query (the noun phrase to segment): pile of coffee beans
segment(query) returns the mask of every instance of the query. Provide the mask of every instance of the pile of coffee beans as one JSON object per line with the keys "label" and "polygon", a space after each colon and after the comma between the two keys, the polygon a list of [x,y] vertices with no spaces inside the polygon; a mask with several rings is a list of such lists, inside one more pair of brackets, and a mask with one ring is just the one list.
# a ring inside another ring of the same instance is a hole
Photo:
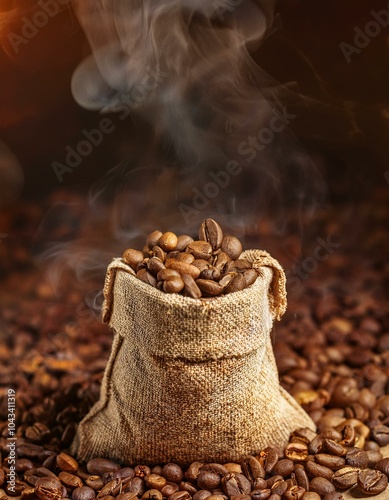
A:
{"label": "pile of coffee beans", "polygon": [[[237,464],[191,464],[188,468],[164,463],[152,468],[147,464],[117,464],[102,456],[82,465],[68,452],[78,424],[98,399],[102,378],[112,343],[112,333],[84,302],[88,291],[101,288],[105,271],[86,289],[75,279],[61,280],[61,290],[54,292],[41,270],[32,265],[33,255],[26,243],[34,237],[45,209],[43,205],[22,207],[9,222],[9,228],[0,232],[10,234],[0,245],[0,337],[0,500],[40,500],[68,498],[74,500],[112,499],[136,500],[144,495],[148,498],[194,499],[225,500],[230,497],[240,500],[340,500],[349,485],[355,498],[368,498],[383,489],[389,475],[389,458],[382,458],[389,440],[389,315],[386,291],[389,280],[389,267],[384,249],[389,247],[387,204],[389,191],[386,187],[381,198],[374,196],[352,213],[353,219],[358,221],[358,231],[348,222],[349,205],[340,204],[318,216],[306,239],[312,241],[312,252],[306,249],[306,255],[314,255],[317,236],[333,235],[333,241],[342,242],[309,276],[300,275],[301,286],[289,288],[288,309],[274,336],[274,348],[281,384],[296,399],[317,425],[317,433],[301,428],[292,434],[286,447],[267,448]],[[253,247],[258,240],[289,269],[287,257],[299,240],[298,233],[286,233],[281,239],[263,227],[252,235]],[[11,491],[7,482],[10,475],[7,418],[7,392],[10,387],[16,390],[16,474],[15,491]],[[58,239],[57,232],[74,231],[74,222],[84,223],[76,205],[65,200],[71,217],[47,228],[47,241]],[[389,485],[381,495],[389,497]],[[124,444],[118,435],[118,450]]]}
{"label": "pile of coffee beans", "polygon": [[209,218],[200,224],[198,241],[187,235],[178,236],[172,232],[154,231],[148,235],[145,246],[142,251],[130,248],[124,251],[123,260],[136,272],[136,276],[142,281],[167,293],[178,293],[192,298],[213,297],[242,290],[253,284],[258,276],[256,270],[252,268],[252,263],[245,259],[240,258],[243,248],[241,242],[235,236],[225,235],[217,222]]}

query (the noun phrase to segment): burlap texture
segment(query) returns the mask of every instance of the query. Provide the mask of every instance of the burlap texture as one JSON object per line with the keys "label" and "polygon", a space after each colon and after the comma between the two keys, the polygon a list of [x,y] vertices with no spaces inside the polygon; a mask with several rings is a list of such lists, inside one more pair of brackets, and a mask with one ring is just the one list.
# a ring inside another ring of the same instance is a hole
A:
{"label": "burlap texture", "polygon": [[237,461],[245,455],[257,453],[266,446],[286,444],[291,431],[299,427],[315,428],[312,421],[290,395],[280,387],[270,336],[273,320],[281,318],[286,307],[285,275],[280,265],[266,251],[248,250],[242,256],[252,262],[260,274],[255,283],[245,290],[208,300],[194,299],[175,294],[166,294],[140,281],[121,259],[114,259],[108,268],[104,292],[103,318],[115,331],[111,355],[103,379],[100,400],[80,424],[72,449],[82,461],[101,455],[128,464],[177,462],[184,465],[196,460],[224,462]]}

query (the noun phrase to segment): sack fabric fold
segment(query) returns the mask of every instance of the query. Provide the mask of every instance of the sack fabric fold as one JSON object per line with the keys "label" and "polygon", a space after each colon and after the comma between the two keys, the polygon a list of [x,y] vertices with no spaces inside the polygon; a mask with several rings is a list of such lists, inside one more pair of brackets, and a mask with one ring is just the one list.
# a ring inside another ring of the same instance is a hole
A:
{"label": "sack fabric fold", "polygon": [[245,455],[258,453],[267,446],[285,446],[291,432],[300,426],[315,429],[314,423],[291,396],[280,385],[270,337],[273,321],[281,319],[286,309],[285,275],[279,263],[263,250],[247,250],[240,257],[251,261],[258,274],[256,282],[245,290],[209,299],[195,299],[175,294],[167,294],[139,280],[131,268],[120,259],[114,259],[108,268],[104,290],[103,320],[113,328],[115,333],[111,354],[103,378],[100,399],[80,424],[71,450],[83,461],[96,457],[106,457],[129,465],[138,463],[155,464],[174,462],[184,465],[197,461],[226,463],[238,461]]}

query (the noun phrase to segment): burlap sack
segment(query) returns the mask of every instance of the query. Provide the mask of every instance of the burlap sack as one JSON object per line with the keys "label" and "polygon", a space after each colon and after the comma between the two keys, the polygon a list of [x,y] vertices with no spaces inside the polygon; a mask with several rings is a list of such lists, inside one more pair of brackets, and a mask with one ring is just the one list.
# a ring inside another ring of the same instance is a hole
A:
{"label": "burlap sack", "polygon": [[245,290],[208,300],[194,299],[175,294],[166,294],[134,277],[134,272],[120,259],[114,259],[108,269],[104,292],[103,320],[116,330],[113,347],[103,380],[100,399],[81,423],[72,449],[82,461],[98,456],[108,457],[127,464],[177,462],[184,465],[196,460],[224,462],[237,461],[245,455],[258,453],[266,446],[286,444],[291,431],[299,427],[315,428],[312,421],[290,395],[280,387],[270,336],[273,320],[281,318],[286,308],[285,275],[280,265],[264,251],[250,250],[242,254],[260,272],[256,282]]}

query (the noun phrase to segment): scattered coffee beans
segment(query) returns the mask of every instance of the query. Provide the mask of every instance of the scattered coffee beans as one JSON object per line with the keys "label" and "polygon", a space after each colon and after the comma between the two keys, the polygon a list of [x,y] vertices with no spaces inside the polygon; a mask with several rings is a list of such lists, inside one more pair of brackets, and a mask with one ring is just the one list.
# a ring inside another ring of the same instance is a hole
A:
{"label": "scattered coffee beans", "polygon": [[195,241],[188,235],[182,235],[178,236],[171,232],[154,231],[148,235],[143,251],[135,250],[130,248],[124,251],[122,258],[136,273],[137,277],[142,281],[167,293],[178,293],[195,299],[219,296],[243,290],[254,283],[258,275],[250,262],[245,259],[239,259],[243,249],[241,242],[234,236],[225,235],[217,222],[209,218],[200,225],[199,232],[199,240]]}

